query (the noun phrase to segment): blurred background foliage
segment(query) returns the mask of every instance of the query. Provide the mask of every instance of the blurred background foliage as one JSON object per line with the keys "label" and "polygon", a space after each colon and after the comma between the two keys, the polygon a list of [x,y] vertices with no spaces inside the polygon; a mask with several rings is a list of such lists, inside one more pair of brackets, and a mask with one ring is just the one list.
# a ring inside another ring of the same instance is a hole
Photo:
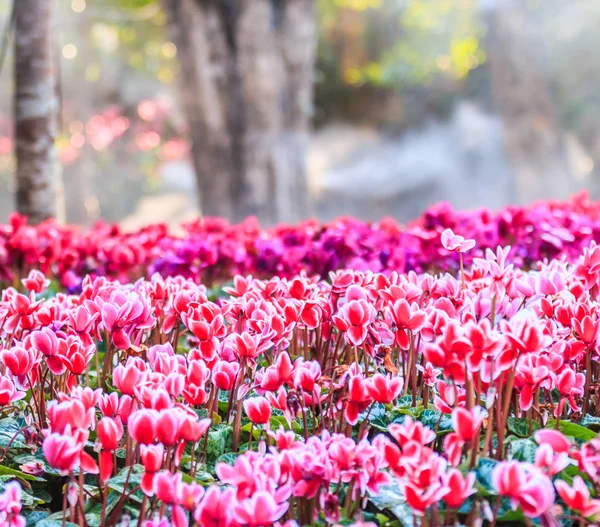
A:
{"label": "blurred background foliage", "polygon": [[[178,67],[176,46],[167,38],[166,17],[158,0],[67,0],[56,3],[56,51],[59,63],[61,105],[59,146],[67,195],[67,220],[88,225],[97,219],[120,220],[128,216],[141,196],[159,193],[189,191],[186,181],[190,180],[188,129],[174,86]],[[435,122],[440,126],[451,119],[459,101],[472,101],[481,112],[493,114],[489,67],[489,20],[499,2],[479,0],[316,0],[319,41],[313,117],[317,132],[340,122],[353,130],[367,130],[387,138],[399,138]],[[526,2],[531,32],[539,37],[539,61],[532,65],[546,76],[558,119],[576,142],[577,164],[584,175],[592,174],[600,154],[600,103],[597,24],[600,20],[600,3],[582,0],[537,2]],[[0,74],[0,145],[0,220],[5,220],[12,207],[14,161],[11,126],[11,58],[10,51]],[[5,28],[9,15],[11,0],[0,0],[0,21]],[[324,215],[355,211],[342,205]],[[327,160],[327,170],[335,162]]]}

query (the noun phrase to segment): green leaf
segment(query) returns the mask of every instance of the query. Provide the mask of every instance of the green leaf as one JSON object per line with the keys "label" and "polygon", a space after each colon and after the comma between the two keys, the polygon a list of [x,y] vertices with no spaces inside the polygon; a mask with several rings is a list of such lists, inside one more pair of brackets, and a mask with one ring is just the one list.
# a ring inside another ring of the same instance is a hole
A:
{"label": "green leaf", "polygon": [[369,498],[372,504],[380,510],[380,511],[389,510],[400,523],[404,527],[412,527],[413,523],[413,514],[411,509],[407,504],[403,495],[399,493],[398,487],[392,486],[387,486],[385,487],[381,487],[378,494]]}
{"label": "green leaf", "polygon": [[[90,510],[85,513],[85,517],[87,522],[90,527],[100,527],[102,522],[102,513],[103,503],[96,503]],[[105,516],[108,518],[113,510],[121,499],[121,494],[111,493],[107,499]]]}
{"label": "green leaf", "polygon": [[524,462],[532,463],[535,461],[536,443],[530,439],[515,439],[517,440],[509,441],[507,444],[510,453],[514,459]]}
{"label": "green leaf", "polygon": [[250,434],[250,430],[252,429],[252,436],[254,440],[256,440],[260,437],[261,433],[261,429],[257,426],[253,426],[252,423],[248,423],[246,424],[240,428],[240,432],[247,434],[248,438]]}
{"label": "green leaf", "polygon": [[[35,523],[36,527],[62,527],[63,525],[62,519],[43,519]],[[66,527],[78,527],[77,524],[68,521],[65,523]],[[62,512],[58,513],[62,518]],[[56,515],[51,515],[54,516]]]}
{"label": "green leaf", "polygon": [[275,431],[279,430],[280,427],[282,427],[286,430],[290,429],[289,428],[287,421],[283,415],[272,415],[270,419],[270,424],[271,430]]}
{"label": "green leaf", "polygon": [[[597,433],[583,426],[567,421],[562,421],[561,419],[559,426],[559,430],[566,436],[572,437],[577,440],[582,441],[588,441],[596,438],[598,435]],[[556,420],[549,420],[547,424],[547,428],[552,429],[556,428]]]}
{"label": "green leaf", "polygon": [[[26,525],[29,526],[37,525],[48,517],[49,513],[45,511],[31,511],[24,514],[26,521]],[[62,527],[62,521],[61,524]]]}
{"label": "green leaf", "polygon": [[502,499],[500,507],[498,513],[498,521],[504,523],[513,523],[521,525],[525,524],[524,523],[524,516],[520,508],[513,511],[509,499]]}
{"label": "green leaf", "polygon": [[387,431],[387,427],[390,421],[390,417],[386,411],[385,405],[377,403],[373,408],[370,415],[369,420],[369,424],[374,428],[380,431],[385,432]]}
{"label": "green leaf", "polygon": [[[143,465],[133,465],[130,470],[130,467],[123,468],[117,475],[108,481],[108,487],[121,495],[128,493],[141,483],[141,479],[144,472],[144,468]],[[134,493],[129,495],[130,500],[140,503],[143,501],[143,494],[141,490],[139,490]],[[127,481],[127,489],[124,487]]]}
{"label": "green leaf", "polygon": [[[529,420],[524,418],[517,418],[513,416],[510,416],[507,421],[507,426],[509,431],[513,434],[519,437],[524,438],[530,437],[531,435],[529,432]],[[532,429],[534,432],[540,428],[539,422],[533,421],[532,425]]]}
{"label": "green leaf", "polygon": [[31,489],[26,491],[31,495],[33,501],[39,504],[47,504],[52,501],[52,497],[48,491],[44,489],[46,484],[45,482],[43,483],[34,483]]}
{"label": "green leaf", "polygon": [[208,440],[206,453],[208,459],[213,459],[217,458],[226,452],[227,446],[228,446],[232,431],[231,425],[227,424],[220,424],[214,426],[208,433]]}
{"label": "green leaf", "polygon": [[413,399],[411,395],[407,395],[402,397],[397,401],[397,406],[404,407],[410,407],[412,404]]}
{"label": "green leaf", "polygon": [[237,458],[237,457],[241,454],[232,452],[228,452],[223,454],[216,459],[215,464],[222,462],[226,463],[232,466],[233,466]]}
{"label": "green leaf", "polygon": [[385,525],[389,523],[389,519],[386,515],[379,513],[375,516],[377,523],[380,527],[384,527]]}
{"label": "green leaf", "polygon": [[401,423],[404,421],[404,417],[407,415],[411,416],[414,420],[419,418],[426,409],[422,406],[418,406],[414,407],[396,407],[392,409],[391,414],[393,418],[391,422],[396,423]]}
{"label": "green leaf", "polygon": [[478,489],[477,496],[488,496],[491,494],[495,494],[495,490],[492,483],[492,472],[498,462],[495,460],[484,458],[479,460],[479,463],[476,472],[476,482],[475,487]]}
{"label": "green leaf", "polygon": [[424,409],[419,418],[422,423],[429,428],[435,431],[437,427],[438,434],[443,434],[453,430],[451,418],[448,414],[441,414],[437,409]]}
{"label": "green leaf", "polygon": [[212,474],[206,471],[197,471],[194,476],[194,479],[199,482],[204,483],[211,483],[215,481],[215,479]]}
{"label": "green leaf", "polygon": [[50,466],[45,459],[41,454],[37,455],[27,454],[22,454],[14,457],[13,459],[14,463],[21,465],[29,463],[41,463],[43,467],[45,474],[60,476],[60,471]]}
{"label": "green leaf", "polygon": [[21,471],[4,466],[0,465],[0,476],[8,476],[25,480],[30,481],[46,481],[45,479],[29,474],[25,473]]}
{"label": "green leaf", "polygon": [[10,445],[11,448],[27,448],[25,442],[25,438],[21,430],[25,424],[23,420],[22,424],[12,418],[8,417],[0,420],[0,447],[6,448]]}
{"label": "green leaf", "polygon": [[195,482],[200,484],[206,486],[213,482],[214,482],[214,477],[210,473],[203,471],[199,471],[193,477],[186,473],[182,473],[182,481],[185,483],[190,484]]}
{"label": "green leaf", "polygon": [[582,419],[580,423],[581,426],[592,429],[596,431],[600,431],[600,417],[591,415],[590,414],[586,414]]}

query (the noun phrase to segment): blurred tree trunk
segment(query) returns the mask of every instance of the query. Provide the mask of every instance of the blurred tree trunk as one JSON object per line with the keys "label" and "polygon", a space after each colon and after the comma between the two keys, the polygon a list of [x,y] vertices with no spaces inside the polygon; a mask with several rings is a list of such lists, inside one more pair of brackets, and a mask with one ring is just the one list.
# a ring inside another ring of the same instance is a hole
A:
{"label": "blurred tree trunk", "polygon": [[53,4],[52,0],[15,0],[14,8],[15,24],[15,91],[14,108],[16,155],[17,160],[16,179],[17,186],[16,199],[18,212],[27,215],[34,224],[51,217],[55,217],[57,212],[57,194],[59,190],[59,168],[55,140],[57,129],[57,114],[58,102],[55,89],[55,74],[52,55],[51,34],[51,12]]}
{"label": "blurred tree trunk", "polygon": [[220,215],[237,221],[248,215],[257,215],[262,220],[269,223],[283,219],[294,221],[306,215],[308,203],[305,158],[309,135],[317,38],[314,0],[163,0],[168,17],[172,40],[177,46],[180,69],[181,96],[189,124],[202,213],[209,216]]}
{"label": "blurred tree trunk", "polygon": [[542,45],[535,37],[535,30],[529,22],[522,0],[504,0],[496,3],[496,7],[489,20],[490,24],[488,54],[492,93],[494,105],[504,124],[506,146],[514,174],[516,200],[521,203],[528,203],[537,199],[566,198],[571,190],[571,173],[567,158],[562,131],[554,110],[548,84],[541,71],[539,53]]}

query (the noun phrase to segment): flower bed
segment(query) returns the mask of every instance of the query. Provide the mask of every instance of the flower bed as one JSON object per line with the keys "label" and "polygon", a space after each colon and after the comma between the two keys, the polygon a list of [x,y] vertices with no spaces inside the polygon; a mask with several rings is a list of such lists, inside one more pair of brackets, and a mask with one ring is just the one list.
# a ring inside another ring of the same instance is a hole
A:
{"label": "flower bed", "polygon": [[311,221],[261,230],[253,218],[235,226],[215,217],[185,225],[183,236],[171,235],[165,225],[155,225],[130,233],[121,232],[118,226],[99,224],[89,232],[48,222],[36,227],[27,225],[25,218],[13,214],[9,225],[0,226],[0,282],[16,283],[32,269],[39,269],[73,291],[79,291],[84,276],[105,276],[125,282],[141,277],[150,278],[155,271],[164,276],[183,276],[210,286],[227,281],[237,274],[266,278],[277,276],[292,278],[302,272],[323,277],[338,269],[351,269],[386,273],[399,272],[458,271],[458,257],[442,248],[440,234],[446,227],[476,241],[476,248],[465,255],[465,263],[483,255],[486,248],[511,245],[510,262],[526,269],[542,259],[565,258],[572,262],[592,240],[600,241],[600,202],[590,202],[584,193],[562,203],[541,202],[528,207],[508,207],[495,214],[485,209],[469,212],[454,211],[447,203],[432,208],[411,224],[404,227],[391,218],[372,224],[345,217],[327,224]]}
{"label": "flower bed", "polygon": [[[27,227],[17,218],[5,230],[5,278],[15,285],[2,290],[0,314],[0,524],[14,526],[107,525],[260,527],[274,525],[479,525],[483,524],[591,525],[600,519],[600,397],[598,392],[600,247],[595,242],[598,205],[579,201],[502,212],[481,223],[482,214],[430,212],[406,230],[387,222],[374,226],[348,220],[325,226],[310,223],[266,231],[214,222],[191,226],[185,238],[166,237],[162,227],[127,235],[101,227],[86,235],[53,226]],[[263,243],[285,247],[265,269],[258,265],[266,252],[248,250]],[[336,264],[314,268],[305,255],[314,251],[339,255]],[[209,274],[224,286],[209,289],[197,282]],[[236,271],[282,274],[264,279],[240,276]],[[61,279],[71,290],[59,293],[49,277]],[[118,257],[117,251],[140,250],[132,261]],[[78,276],[100,260],[97,276]],[[323,280],[302,272],[331,271]],[[405,274],[394,271],[395,256],[401,269],[418,269]],[[494,247],[512,237],[515,247]],[[49,250],[49,239],[57,240],[61,250]],[[345,255],[344,250],[353,239],[355,252]],[[245,258],[226,260],[241,249]],[[392,255],[384,265],[381,256],[386,249]],[[212,254],[209,266],[198,263]]]}

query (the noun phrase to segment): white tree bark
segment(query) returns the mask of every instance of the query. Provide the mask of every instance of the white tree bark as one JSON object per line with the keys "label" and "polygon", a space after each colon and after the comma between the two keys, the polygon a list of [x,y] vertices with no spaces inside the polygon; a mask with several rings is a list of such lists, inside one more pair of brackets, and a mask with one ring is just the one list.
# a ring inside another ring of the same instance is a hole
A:
{"label": "white tree bark", "polygon": [[14,109],[17,168],[16,172],[17,190],[16,198],[18,212],[29,216],[31,222],[36,223],[56,216],[59,187],[59,167],[55,142],[57,130],[57,113],[58,103],[55,87],[55,72],[53,63],[51,39],[51,13],[53,4],[53,0],[15,0],[15,92]]}

